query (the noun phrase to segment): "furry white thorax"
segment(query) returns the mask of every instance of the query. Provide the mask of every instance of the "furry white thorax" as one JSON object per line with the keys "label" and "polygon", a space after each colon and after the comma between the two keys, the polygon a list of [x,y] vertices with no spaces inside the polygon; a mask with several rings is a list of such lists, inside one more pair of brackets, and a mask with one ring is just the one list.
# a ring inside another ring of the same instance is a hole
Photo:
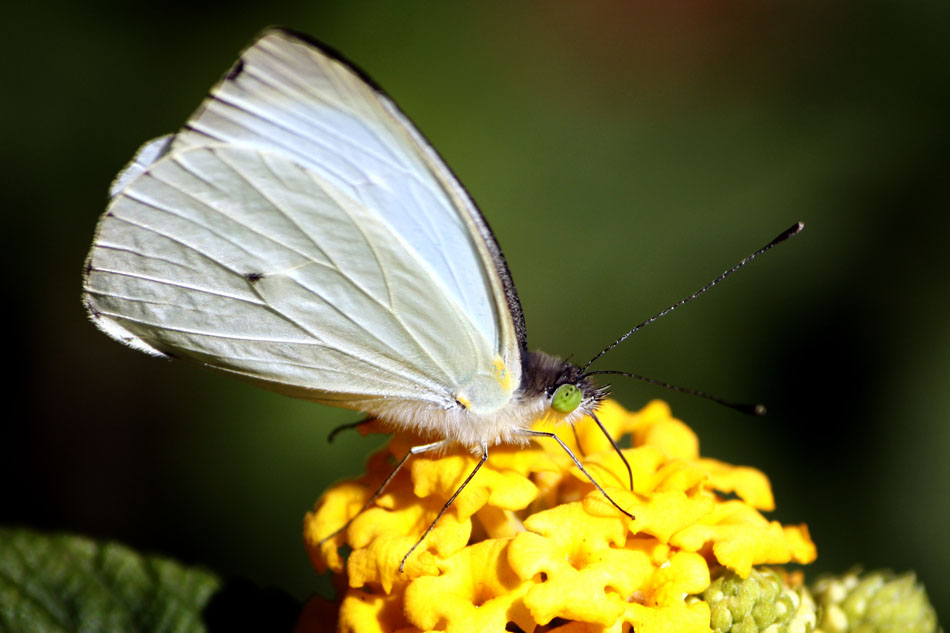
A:
{"label": "furry white thorax", "polygon": [[550,409],[551,398],[544,394],[527,396],[516,394],[508,404],[493,412],[478,414],[459,405],[443,408],[427,402],[400,400],[378,401],[373,409],[367,412],[393,430],[410,430],[428,441],[445,440],[445,450],[460,445],[478,456],[483,448],[503,444],[526,446],[533,438],[522,433],[543,417],[547,417],[555,422],[572,422],[586,414],[583,406],[568,414],[562,414]]}

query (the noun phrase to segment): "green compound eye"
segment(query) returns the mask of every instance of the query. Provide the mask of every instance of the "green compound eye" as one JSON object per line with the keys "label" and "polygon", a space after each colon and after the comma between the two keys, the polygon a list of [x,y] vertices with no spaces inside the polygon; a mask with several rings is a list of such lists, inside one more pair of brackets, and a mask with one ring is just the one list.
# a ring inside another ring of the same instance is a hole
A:
{"label": "green compound eye", "polygon": [[582,392],[578,387],[572,384],[561,384],[555,391],[552,398],[551,407],[556,411],[563,413],[569,413],[573,411],[578,407],[582,400]]}

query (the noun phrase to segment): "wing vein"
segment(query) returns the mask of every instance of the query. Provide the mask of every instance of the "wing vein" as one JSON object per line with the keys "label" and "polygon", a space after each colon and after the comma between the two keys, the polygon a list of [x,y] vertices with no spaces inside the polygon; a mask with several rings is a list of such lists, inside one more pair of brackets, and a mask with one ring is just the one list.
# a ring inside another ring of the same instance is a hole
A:
{"label": "wing vein", "polygon": [[[192,286],[162,278],[155,277],[114,269],[97,267],[93,269],[97,272],[148,281],[172,287],[179,288],[194,292],[233,300],[259,307],[267,307],[268,303],[253,301],[249,298],[227,293],[214,291],[204,288],[196,286]],[[132,297],[125,297],[110,292],[106,292],[90,289],[89,292],[103,296],[107,296],[119,298],[126,298],[132,300],[139,300]],[[159,303],[155,302],[140,300],[147,303]]]}
{"label": "wing vein", "polygon": [[[300,281],[291,276],[287,275],[297,285],[318,297],[330,308],[349,322],[388,349],[392,352],[387,354],[380,351],[380,355],[398,364],[399,353],[386,343],[378,338],[373,332],[342,311],[324,296],[311,287],[302,285]],[[163,232],[157,231],[152,228],[119,216],[115,217],[141,229],[157,234],[178,244],[183,248],[195,253],[234,275],[244,276],[225,264],[177,238]],[[247,253],[246,249],[233,242],[223,235],[200,223],[150,201],[134,197],[127,191],[121,195],[161,212],[167,213],[188,222],[205,229],[238,248]],[[252,286],[257,296],[266,303],[269,310],[282,319],[316,338],[321,338],[307,326],[291,316],[280,310],[264,297]],[[317,262],[294,250],[298,254],[305,258],[308,262],[330,268],[324,264]],[[216,213],[222,213],[194,198],[199,203]],[[257,233],[263,237],[270,239],[265,235]],[[234,219],[225,215],[228,219]],[[251,227],[246,227],[252,231]],[[237,223],[246,226],[242,223]]]}

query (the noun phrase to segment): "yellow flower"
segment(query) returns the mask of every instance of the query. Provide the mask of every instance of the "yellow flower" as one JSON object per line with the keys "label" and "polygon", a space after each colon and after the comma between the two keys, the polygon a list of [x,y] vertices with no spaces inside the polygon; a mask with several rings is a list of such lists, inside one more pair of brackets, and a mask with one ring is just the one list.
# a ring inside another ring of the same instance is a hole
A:
{"label": "yellow flower", "polygon": [[[805,526],[783,526],[761,515],[775,506],[769,483],[762,472],[700,457],[697,437],[686,425],[672,417],[667,404],[656,400],[639,412],[629,413],[613,401],[606,401],[597,414],[615,440],[629,434],[635,447],[622,451],[633,470],[634,491],[628,489],[626,468],[592,420],[580,420],[574,433],[567,427],[553,429],[581,458],[586,469],[634,519],[621,515],[591,484],[556,443],[534,443],[529,448],[493,447],[486,463],[399,571],[399,564],[477,462],[465,451],[438,457],[414,457],[368,510],[356,515],[390,471],[394,459],[401,459],[418,438],[396,434],[385,448],[370,459],[366,475],[355,482],[343,482],[328,490],[305,520],[305,544],[316,568],[346,575],[347,588],[340,601],[339,630],[357,632],[461,631],[592,632],[685,633],[710,631],[708,604],[690,597],[709,587],[711,566],[724,566],[745,577],[755,564],[810,563],[817,553]],[[349,528],[323,543],[319,542],[355,516]],[[345,545],[350,551],[345,563],[340,551]]]}

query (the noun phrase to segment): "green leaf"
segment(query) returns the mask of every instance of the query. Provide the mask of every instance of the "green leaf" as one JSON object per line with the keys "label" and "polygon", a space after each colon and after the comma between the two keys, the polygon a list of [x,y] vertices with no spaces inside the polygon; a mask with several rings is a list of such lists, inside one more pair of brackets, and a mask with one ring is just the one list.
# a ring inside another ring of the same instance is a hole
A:
{"label": "green leaf", "polygon": [[171,560],[157,556],[144,556],[118,544],[98,542],[76,536],[39,534],[23,529],[0,528],[0,632],[21,633],[40,631],[45,633],[68,632],[202,632],[206,630],[202,617],[207,604],[220,585],[220,579],[206,570],[185,567]]}

